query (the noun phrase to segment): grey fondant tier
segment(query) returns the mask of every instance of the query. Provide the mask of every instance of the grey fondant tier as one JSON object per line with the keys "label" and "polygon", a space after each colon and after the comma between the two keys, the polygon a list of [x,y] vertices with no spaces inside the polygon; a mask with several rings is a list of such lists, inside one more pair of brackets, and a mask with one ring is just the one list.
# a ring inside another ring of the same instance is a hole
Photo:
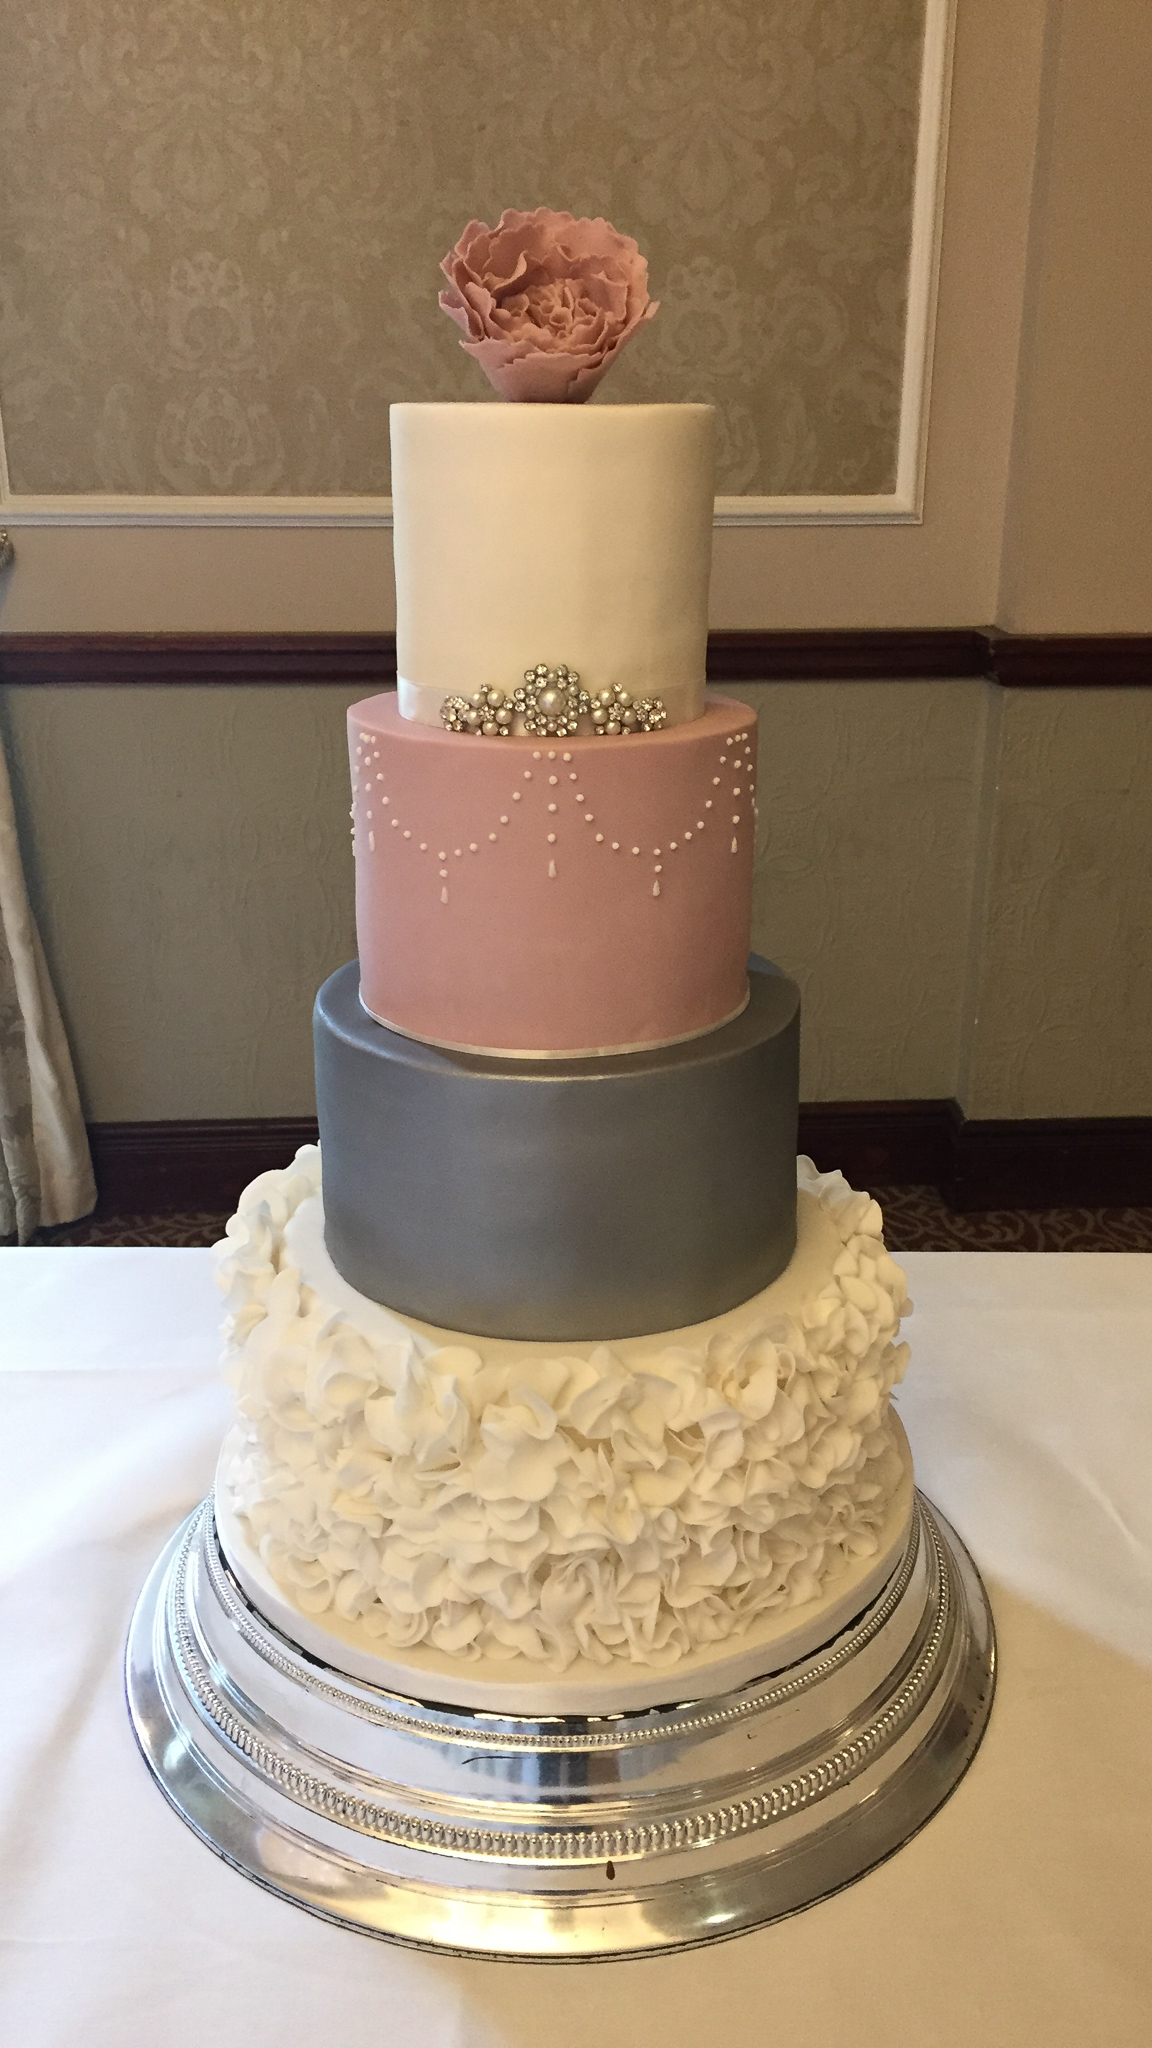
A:
{"label": "grey fondant tier", "polygon": [[737,1019],[686,1044],[643,1053],[578,1060],[518,1061],[445,1051],[392,1032],[371,1019],[360,1004],[356,962],[337,971],[318,992],[314,1024],[327,1246],[339,1271],[358,1291],[421,1321],[477,1335],[549,1341],[632,1336],[693,1325],[746,1300],[782,1272],[795,1247],[799,994],[794,984],[754,957],[748,1006]]}

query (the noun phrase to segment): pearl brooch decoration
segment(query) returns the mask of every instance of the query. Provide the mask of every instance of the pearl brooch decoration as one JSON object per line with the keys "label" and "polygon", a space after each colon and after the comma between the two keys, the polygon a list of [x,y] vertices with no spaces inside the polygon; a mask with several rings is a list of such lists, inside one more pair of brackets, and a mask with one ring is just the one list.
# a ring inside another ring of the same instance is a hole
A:
{"label": "pearl brooch decoration", "polygon": [[522,717],[525,732],[534,735],[561,738],[577,734],[579,718],[591,708],[588,693],[581,687],[579,673],[562,663],[553,667],[539,663],[524,672],[523,682],[513,693],[512,701],[516,711]]}
{"label": "pearl brooch decoration", "polygon": [[635,699],[617,683],[596,693],[591,700],[591,720],[596,736],[612,736],[658,730],[667,724],[667,710],[660,698]]}
{"label": "pearl brooch decoration", "polygon": [[507,737],[511,733],[515,712],[504,691],[494,686],[482,685],[468,696],[454,695],[447,697],[441,706],[440,717],[446,728],[454,732],[467,732],[488,737]]}
{"label": "pearl brooch decoration", "polygon": [[623,736],[662,729],[667,723],[667,709],[659,697],[635,698],[617,683],[590,694],[581,684],[579,673],[563,663],[552,666],[540,662],[524,672],[523,682],[509,694],[495,686],[483,685],[468,695],[450,695],[441,704],[440,717],[448,731],[491,737],[508,737],[517,722],[527,736],[566,738],[578,734],[582,721],[588,721],[595,736]]}

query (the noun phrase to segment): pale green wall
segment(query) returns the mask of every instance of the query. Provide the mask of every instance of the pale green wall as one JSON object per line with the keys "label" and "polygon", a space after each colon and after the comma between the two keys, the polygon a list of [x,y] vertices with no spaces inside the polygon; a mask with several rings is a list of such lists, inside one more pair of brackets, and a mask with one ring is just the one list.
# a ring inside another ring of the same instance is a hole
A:
{"label": "pale green wall", "polygon": [[985,882],[977,906],[969,1054],[960,1094],[969,1115],[985,1117],[1152,1115],[1152,690],[1062,690],[1006,693],[987,763],[991,789]]}
{"label": "pale green wall", "polygon": [[312,1113],[310,1014],[316,984],[355,951],[344,712],[355,688],[18,688],[5,693],[5,735],[31,892],[71,1041],[86,1113],[98,1120],[295,1115]]}
{"label": "pale green wall", "polygon": [[759,711],[760,838],[754,904],[754,942],[798,980],[805,998],[801,1093],[808,1100],[950,1097],[956,1090],[975,842],[976,801],[987,685],[975,681],[794,683],[756,686],[737,692]]}
{"label": "pale green wall", "polygon": [[[1152,1114],[1152,1066],[1146,1049],[1152,1009],[1152,877],[1144,848],[1152,802],[1152,691],[1005,692],[979,681],[758,684],[736,692],[760,713],[761,846],[757,865],[755,943],[799,978],[805,997],[803,1093],[810,1100],[958,1097],[972,1116]],[[100,1120],[297,1115],[312,1111],[309,1017],[315,985],[355,949],[343,712],[356,690],[222,688],[9,688],[0,703],[29,879],[71,1038],[88,1116]]]}

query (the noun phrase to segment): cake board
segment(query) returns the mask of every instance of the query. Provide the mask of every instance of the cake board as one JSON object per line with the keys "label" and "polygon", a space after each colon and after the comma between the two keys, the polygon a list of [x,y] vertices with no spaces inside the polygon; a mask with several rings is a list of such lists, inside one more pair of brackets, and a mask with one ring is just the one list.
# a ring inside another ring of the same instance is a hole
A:
{"label": "cake board", "polygon": [[988,1600],[973,1562],[944,1519],[916,1494],[894,1568],[864,1609],[801,1659],[729,1690],[685,1694],[669,1672],[665,1703],[613,1714],[516,1716],[404,1697],[348,1675],[303,1649],[258,1609],[227,1562],[210,1496],[173,1536],[142,1591],[129,1636],[125,1679],[134,1732],[146,1761],[174,1809],[220,1857],[263,1887],[333,1922],[411,1946],[505,1959],[576,1962],[672,1951],[733,1936],[796,1912],[854,1881],[912,1837],[954,1790],[980,1744],[993,1700],[996,1646]]}

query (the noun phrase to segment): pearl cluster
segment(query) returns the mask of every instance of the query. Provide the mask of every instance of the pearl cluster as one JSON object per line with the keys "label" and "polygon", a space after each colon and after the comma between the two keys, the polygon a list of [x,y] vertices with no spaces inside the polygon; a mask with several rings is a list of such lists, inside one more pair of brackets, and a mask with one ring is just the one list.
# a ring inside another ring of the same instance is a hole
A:
{"label": "pearl cluster", "polygon": [[562,663],[553,667],[541,663],[525,671],[523,682],[513,693],[513,705],[522,719],[525,732],[534,736],[561,738],[577,734],[579,717],[590,710],[589,694],[581,687],[579,674]]}
{"label": "pearl cluster", "polygon": [[441,720],[449,731],[492,737],[508,737],[517,721],[526,735],[561,739],[578,734],[582,718],[589,720],[595,736],[620,736],[662,729],[667,723],[667,709],[659,697],[634,698],[620,684],[613,684],[591,694],[582,686],[578,672],[561,663],[553,667],[541,662],[524,672],[524,680],[510,695],[496,686],[483,685],[468,695],[451,695],[441,704]]}
{"label": "pearl cluster", "polygon": [[452,695],[445,699],[441,707],[441,719],[449,731],[469,732],[489,737],[507,737],[511,733],[515,712],[504,691],[497,687],[482,685],[468,696]]}
{"label": "pearl cluster", "polygon": [[635,699],[617,684],[598,692],[592,699],[591,722],[597,736],[612,736],[639,731],[644,732],[662,729],[667,723],[667,711],[660,697]]}

